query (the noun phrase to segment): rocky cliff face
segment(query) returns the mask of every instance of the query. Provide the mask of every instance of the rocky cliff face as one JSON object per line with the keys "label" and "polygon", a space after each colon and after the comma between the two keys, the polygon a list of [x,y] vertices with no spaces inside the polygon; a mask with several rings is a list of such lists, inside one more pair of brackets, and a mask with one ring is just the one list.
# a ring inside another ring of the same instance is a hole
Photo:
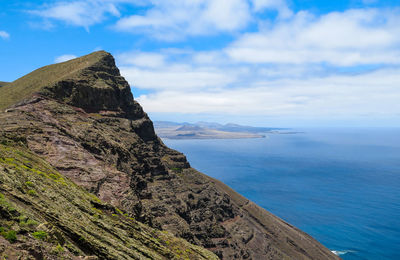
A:
{"label": "rocky cliff face", "polygon": [[219,259],[214,255],[205,249],[191,245],[182,239],[178,239],[170,234],[153,229],[135,220],[119,209],[102,201],[94,195],[86,191],[61,174],[44,160],[30,151],[24,138],[18,135],[1,135],[0,140],[0,233],[0,255],[2,259],[193,259]]}
{"label": "rocky cliff face", "polygon": [[[41,68],[22,78],[0,88],[0,109],[7,111],[0,114],[0,136],[4,139],[21,142],[24,149],[47,164],[52,169],[88,192],[95,195],[112,209],[116,207],[126,212],[126,216],[156,229],[167,231],[196,245],[204,247],[224,259],[338,259],[331,252],[308,235],[262,209],[238,194],[225,185],[191,168],[184,155],[165,146],[155,134],[152,123],[140,106],[133,98],[128,84],[120,75],[112,56],[105,52],[97,52],[74,60]],[[213,255],[190,249],[190,244],[184,244],[193,254],[190,258],[213,257]],[[89,252],[103,258],[95,249]],[[117,246],[113,251],[122,252]],[[0,190],[5,191],[4,187],[0,185]]]}

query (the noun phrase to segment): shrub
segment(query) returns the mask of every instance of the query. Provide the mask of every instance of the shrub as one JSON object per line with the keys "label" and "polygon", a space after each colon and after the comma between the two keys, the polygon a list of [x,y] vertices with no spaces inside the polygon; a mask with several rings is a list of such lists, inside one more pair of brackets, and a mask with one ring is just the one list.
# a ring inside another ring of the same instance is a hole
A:
{"label": "shrub", "polygon": [[7,232],[3,231],[2,233],[1,231],[1,235],[10,242],[13,243],[17,240],[16,233],[14,230],[10,230]]}
{"label": "shrub", "polygon": [[17,210],[13,207],[11,205],[6,199],[2,193],[0,193],[0,207],[2,207],[9,211],[10,213],[14,214]]}
{"label": "shrub", "polygon": [[32,228],[36,226],[37,226],[38,223],[35,221],[31,219],[26,220],[26,216],[25,218],[21,219],[19,223],[20,226],[23,227],[27,227]]}
{"label": "shrub", "polygon": [[36,231],[38,232],[34,232],[32,235],[37,239],[44,240],[46,239],[48,235],[47,232],[43,231]]}
{"label": "shrub", "polygon": [[121,215],[125,214],[120,210],[121,209],[115,208],[115,209],[116,213],[120,214]]}
{"label": "shrub", "polygon": [[53,254],[58,255],[62,254],[64,252],[64,248],[59,244],[53,248],[52,251]]}
{"label": "shrub", "polygon": [[28,218],[28,217],[24,215],[20,215],[18,218],[20,222],[25,222]]}
{"label": "shrub", "polygon": [[58,180],[59,178],[60,177],[54,174],[49,174],[50,175],[48,176],[54,180]]}
{"label": "shrub", "polygon": [[31,181],[27,181],[26,183],[25,181],[26,186],[31,187],[35,186],[34,185]]}
{"label": "shrub", "polygon": [[27,193],[32,196],[35,196],[36,194],[37,193],[33,190],[28,190],[28,192]]}
{"label": "shrub", "polygon": [[26,221],[26,223],[29,227],[33,227],[37,225],[39,225],[37,224],[39,223],[34,220],[30,219]]}

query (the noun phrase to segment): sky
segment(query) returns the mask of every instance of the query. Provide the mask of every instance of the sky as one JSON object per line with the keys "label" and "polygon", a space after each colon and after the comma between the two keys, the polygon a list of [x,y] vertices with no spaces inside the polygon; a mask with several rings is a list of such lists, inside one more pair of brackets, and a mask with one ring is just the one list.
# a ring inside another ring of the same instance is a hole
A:
{"label": "sky", "polygon": [[12,81],[41,66],[64,61],[99,50],[105,50],[113,54],[122,74],[130,83],[134,97],[144,108],[151,119],[182,122],[211,121],[222,123],[230,122],[257,126],[290,127],[328,126],[333,127],[400,127],[400,2],[396,0],[174,0],[92,0],[13,1],[0,0],[0,81]]}

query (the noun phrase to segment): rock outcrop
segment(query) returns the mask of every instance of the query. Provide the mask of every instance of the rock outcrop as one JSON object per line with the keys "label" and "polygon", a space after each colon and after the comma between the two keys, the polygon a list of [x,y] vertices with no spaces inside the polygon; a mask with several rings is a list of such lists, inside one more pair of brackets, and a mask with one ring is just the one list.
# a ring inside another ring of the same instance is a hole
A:
{"label": "rock outcrop", "polygon": [[[223,259],[339,259],[335,255],[311,237],[251,202],[222,183],[191,168],[184,155],[165,146],[156,135],[151,121],[138,103],[133,98],[128,84],[120,75],[111,55],[101,51],[67,62],[44,67],[0,88],[0,110],[5,110],[0,115],[0,137],[19,144],[37,160],[41,160],[71,186],[69,180],[83,188],[82,193],[89,192],[100,199],[110,213],[118,208],[126,213],[126,217],[149,226],[148,230],[156,229],[166,231],[191,243],[208,249]],[[187,243],[183,247],[193,254],[189,258],[214,257]],[[23,203],[25,197],[9,193],[1,181],[0,190],[12,200]],[[100,226],[109,231],[112,220],[105,219]],[[102,240],[102,234],[93,231],[91,241]],[[92,250],[88,254],[105,258],[100,251]],[[125,255],[120,246],[111,250],[116,254]],[[85,253],[86,243],[82,249],[77,241],[72,241],[81,252]],[[5,176],[9,175],[2,161],[0,171]],[[57,196],[53,203],[64,204],[65,200],[57,201]],[[143,241],[146,246],[153,245],[151,241]],[[123,230],[131,225],[118,227]],[[56,225],[62,232],[66,231]]]}
{"label": "rock outcrop", "polygon": [[9,136],[3,135],[0,139],[0,229],[0,255],[2,259],[193,259],[219,259],[214,255],[205,249],[190,244],[183,239],[179,239],[170,234],[153,229],[135,220],[119,209],[102,201],[94,195],[83,189],[61,174],[44,160],[29,150],[24,139],[13,135]]}

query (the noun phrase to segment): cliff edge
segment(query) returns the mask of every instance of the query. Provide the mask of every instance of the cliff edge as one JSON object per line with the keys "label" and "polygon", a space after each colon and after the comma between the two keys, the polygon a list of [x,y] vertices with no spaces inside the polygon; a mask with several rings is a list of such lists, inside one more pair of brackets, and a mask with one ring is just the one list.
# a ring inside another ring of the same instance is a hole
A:
{"label": "cliff edge", "polygon": [[[15,81],[0,87],[0,112],[0,137],[6,143],[17,143],[27,152],[50,167],[66,180],[70,180],[85,192],[95,195],[111,208],[118,208],[135,221],[147,225],[151,229],[165,231],[190,242],[184,245],[197,257],[214,257],[199,249],[193,250],[189,243],[208,249],[223,259],[339,259],[333,253],[308,235],[251,202],[222,183],[191,168],[184,155],[165,146],[154,132],[153,124],[141,107],[133,98],[128,84],[120,74],[112,56],[103,50],[69,61],[41,68]],[[103,258],[95,249],[90,254]],[[0,191],[7,192],[2,182],[0,186]],[[7,171],[0,169],[1,174],[8,175]],[[11,196],[10,200],[22,201]],[[53,203],[65,203],[56,199]],[[97,239],[102,239],[100,234]]]}

